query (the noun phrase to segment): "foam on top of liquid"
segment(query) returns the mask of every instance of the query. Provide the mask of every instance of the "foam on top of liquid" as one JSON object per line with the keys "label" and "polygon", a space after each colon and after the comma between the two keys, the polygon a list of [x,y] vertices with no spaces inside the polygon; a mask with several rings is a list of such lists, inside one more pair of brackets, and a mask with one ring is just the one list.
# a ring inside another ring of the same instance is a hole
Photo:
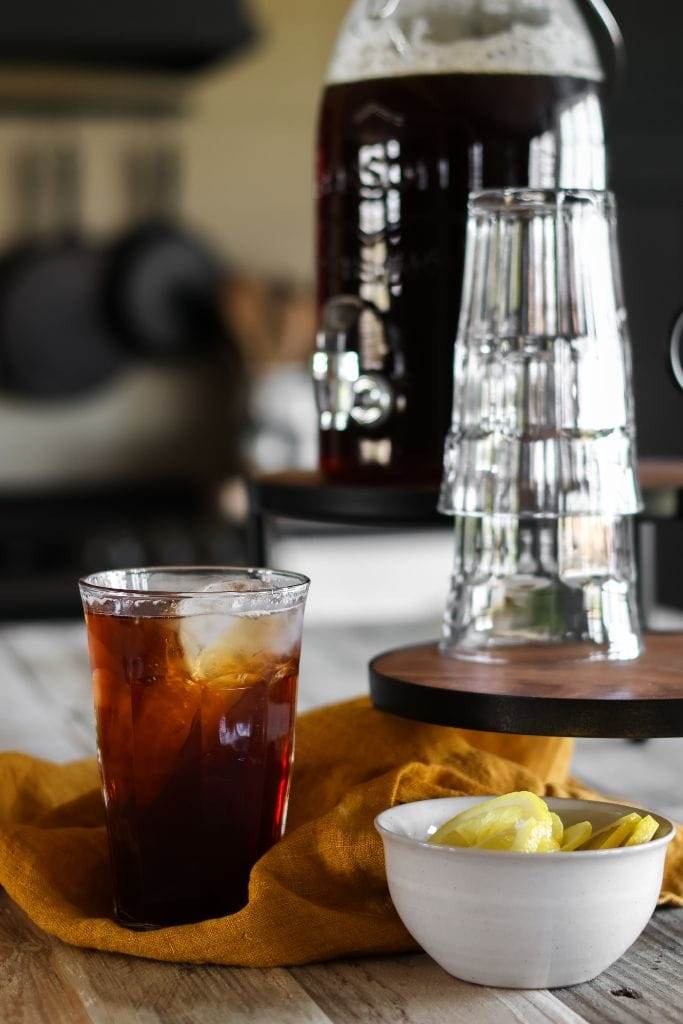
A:
{"label": "foam on top of liquid", "polygon": [[332,84],[406,75],[447,73],[564,75],[598,81],[604,77],[595,43],[577,7],[575,0],[397,0],[356,0],[344,22],[334,50],[326,82]]}

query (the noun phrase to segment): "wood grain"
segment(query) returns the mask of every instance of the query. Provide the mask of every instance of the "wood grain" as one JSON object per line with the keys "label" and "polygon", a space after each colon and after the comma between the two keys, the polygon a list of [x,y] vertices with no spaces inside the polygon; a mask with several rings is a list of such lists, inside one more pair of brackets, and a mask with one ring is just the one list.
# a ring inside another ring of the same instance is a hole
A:
{"label": "wood grain", "polygon": [[[645,489],[660,488],[683,487],[683,459],[641,458],[638,463],[638,472],[640,485]],[[314,488],[326,486],[345,486],[344,484],[332,483],[319,471],[299,470],[291,470],[257,475],[253,479],[257,485],[270,486],[280,485],[284,487]],[[438,496],[438,485],[421,484],[416,486],[414,490],[429,491]],[[377,491],[388,485],[367,483],[361,486]],[[403,490],[409,489],[403,486]]]}
{"label": "wood grain", "polygon": [[670,489],[683,488],[683,459],[666,459],[644,458],[639,460],[638,464],[640,485],[644,490],[657,489]]}
{"label": "wood grain", "polygon": [[[90,672],[85,659],[77,665],[72,663],[70,644],[65,640],[75,632],[68,627],[47,629],[44,634],[39,628],[22,626],[0,629],[0,663],[2,670],[2,689],[4,713],[0,715],[0,749],[17,749],[32,754],[63,760],[78,758],[93,750],[92,704]],[[85,724],[79,721],[81,715],[85,716]]]}
{"label": "wood grain", "polygon": [[166,964],[69,947],[40,932],[4,895],[0,895],[0,1021],[4,1024],[330,1024],[329,1018],[285,969],[257,970]]}
{"label": "wood grain", "polygon": [[683,701],[683,633],[649,633],[643,654],[637,660],[626,662],[587,661],[584,649],[577,645],[539,646],[512,646],[499,655],[492,653],[490,662],[478,662],[442,656],[436,643],[423,644],[390,651],[375,658],[372,665],[375,671],[400,680],[439,689],[457,689],[464,692],[552,699],[586,699],[598,701],[659,700],[672,702]]}
{"label": "wood grain", "polygon": [[679,1024],[683,1018],[683,994],[681,989],[683,942],[683,911],[662,910],[656,913],[647,929],[625,956],[598,978],[589,984],[558,991],[554,994],[591,1024],[622,1024],[628,1020],[642,1024]]}
{"label": "wood grain", "polygon": [[[36,718],[46,718],[50,724],[50,729],[71,758],[86,756],[94,750],[94,720],[90,670],[88,662],[84,627],[80,624],[41,625],[28,624],[2,628],[0,632],[0,658],[3,668],[3,679],[8,671],[17,681],[17,698],[25,708],[25,722],[40,736],[41,729],[36,729]],[[27,751],[26,744],[20,748]]]}
{"label": "wood grain", "polygon": [[92,1024],[231,1024],[331,1024],[324,1012],[284,969],[256,970],[156,963],[115,955],[105,955],[61,946],[55,956],[55,962],[61,976],[70,983],[88,1008]]}
{"label": "wood grain", "polygon": [[583,652],[578,645],[509,647],[504,654],[492,653],[487,663],[443,656],[436,642],[395,649],[376,656],[370,663],[370,689],[374,704],[380,709],[424,721],[492,731],[548,735],[626,737],[683,736],[683,633],[648,633],[642,657],[630,662],[589,661],[578,657]]}
{"label": "wood grain", "polygon": [[[67,947],[41,932],[0,891],[0,1024],[225,1024],[460,1024],[508,1024],[660,1024],[680,1021],[683,956],[683,911],[660,911],[640,940],[614,967],[589,985],[552,992],[517,992],[479,988],[451,979],[425,956],[368,959],[267,971],[162,964]],[[82,625],[25,625],[0,628],[0,652],[5,716],[0,716],[0,748],[27,746],[38,755],[60,758],[78,756],[93,749],[90,684]],[[577,772],[587,773],[594,784],[668,814],[683,806],[680,793],[683,742],[664,740],[642,746],[606,741],[585,741],[578,746]],[[391,630],[313,629],[306,643],[318,653],[305,698],[311,706],[330,700],[330,686],[337,686],[350,696],[363,687],[360,667],[371,649],[397,641]],[[330,662],[329,651],[334,644],[335,658]]]}
{"label": "wood grain", "polygon": [[621,803],[630,801],[679,822],[683,822],[683,790],[679,780],[683,778],[683,739],[656,739],[636,744],[609,740],[583,739],[576,742],[573,770],[582,783]]}
{"label": "wood grain", "polygon": [[559,1024],[679,1024],[680,1014],[683,911],[659,911],[637,944],[615,965],[593,983],[569,989],[527,992],[481,988],[452,979],[424,955],[353,960],[288,969],[256,970],[165,964],[68,947],[37,930],[6,896],[0,894],[0,1022],[7,1024],[285,1024]]}
{"label": "wood grain", "polygon": [[584,1019],[548,992],[519,992],[478,987],[452,978],[424,954],[392,958],[336,962],[331,964],[289,969],[291,973],[325,1011],[334,1024],[475,1024],[481,1022],[512,1024],[522,1021],[526,1024],[580,1024]]}
{"label": "wood grain", "polygon": [[55,970],[52,961],[54,942],[50,937],[34,928],[0,890],[0,1021],[4,1024],[89,1024],[91,1019],[79,996]]}

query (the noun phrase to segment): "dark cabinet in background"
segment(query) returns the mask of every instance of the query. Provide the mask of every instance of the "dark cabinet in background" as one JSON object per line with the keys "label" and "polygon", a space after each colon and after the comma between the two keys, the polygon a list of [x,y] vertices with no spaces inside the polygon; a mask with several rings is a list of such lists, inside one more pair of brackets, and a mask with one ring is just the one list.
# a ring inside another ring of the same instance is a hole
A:
{"label": "dark cabinet in background", "polygon": [[683,457],[683,393],[671,366],[672,329],[683,310],[683,61],[680,54],[683,35],[683,4],[678,0],[610,0],[610,5],[624,33],[627,56],[626,77],[608,123],[611,182],[619,201],[623,269],[633,342],[634,372],[639,450],[643,456]]}

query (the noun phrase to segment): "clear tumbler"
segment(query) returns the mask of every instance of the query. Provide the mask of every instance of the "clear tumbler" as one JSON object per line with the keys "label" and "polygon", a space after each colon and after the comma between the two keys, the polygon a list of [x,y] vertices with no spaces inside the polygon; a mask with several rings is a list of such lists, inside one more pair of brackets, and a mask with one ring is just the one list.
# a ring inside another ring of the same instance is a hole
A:
{"label": "clear tumbler", "polygon": [[512,644],[571,644],[573,656],[631,660],[641,652],[632,517],[642,507],[637,477],[630,345],[617,248],[615,203],[611,194],[602,192],[508,190],[473,194],[470,201],[462,311],[455,349],[453,422],[446,444],[440,510],[455,516],[455,560],[442,646],[448,654],[481,657]]}
{"label": "clear tumbler", "polygon": [[93,677],[99,753],[109,840],[115,916],[123,925],[139,929],[185,923],[232,913],[246,904],[250,868],[280,836],[285,824],[292,757],[301,632],[308,580],[296,574],[257,569],[203,568],[129,569],[98,573],[81,581]]}

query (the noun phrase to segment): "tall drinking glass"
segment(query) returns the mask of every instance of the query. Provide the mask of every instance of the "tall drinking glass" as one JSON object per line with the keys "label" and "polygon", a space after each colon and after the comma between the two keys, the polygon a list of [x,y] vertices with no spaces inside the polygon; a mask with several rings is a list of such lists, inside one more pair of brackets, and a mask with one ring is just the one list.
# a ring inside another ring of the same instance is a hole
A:
{"label": "tall drinking glass", "polygon": [[293,749],[295,710],[303,616],[309,581],[299,574],[258,569],[206,568],[148,568],[97,573],[80,581],[92,665],[100,767],[104,794],[112,873],[115,917],[124,926],[142,929],[190,922],[233,913],[246,904],[250,870],[258,858],[281,837],[285,823]]}
{"label": "tall drinking glass", "polygon": [[482,657],[519,645],[564,644],[566,656],[625,660],[637,657],[641,650],[632,518],[641,506],[637,475],[630,344],[616,240],[616,211],[613,197],[606,192],[509,189],[476,193],[470,197],[466,264],[460,325],[455,346],[453,420],[446,446],[440,509],[455,516],[455,558],[442,647],[450,655]]}

